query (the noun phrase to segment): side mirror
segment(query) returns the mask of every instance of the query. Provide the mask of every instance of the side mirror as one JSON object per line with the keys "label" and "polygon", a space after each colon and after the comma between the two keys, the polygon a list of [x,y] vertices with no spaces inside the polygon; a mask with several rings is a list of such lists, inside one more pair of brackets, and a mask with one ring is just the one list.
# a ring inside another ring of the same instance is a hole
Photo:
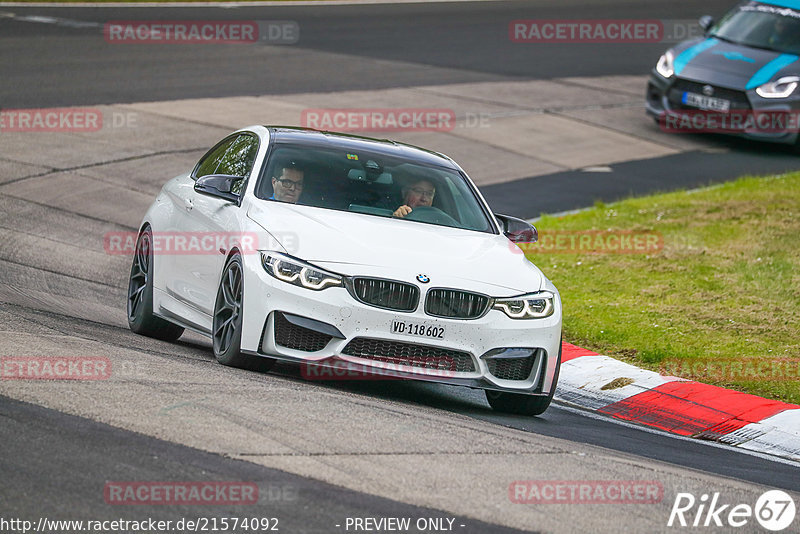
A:
{"label": "side mirror", "polygon": [[495,214],[495,216],[502,224],[504,234],[508,239],[514,243],[535,243],[538,239],[538,232],[534,226],[520,219],[500,214]]}
{"label": "side mirror", "polygon": [[199,193],[224,199],[229,201],[238,203],[239,199],[239,194],[232,192],[234,184],[243,180],[245,177],[239,176],[211,174],[198,178],[195,182],[194,189]]}
{"label": "side mirror", "polygon": [[714,20],[712,16],[708,15],[703,16],[698,20],[700,26],[706,34],[714,24]]}

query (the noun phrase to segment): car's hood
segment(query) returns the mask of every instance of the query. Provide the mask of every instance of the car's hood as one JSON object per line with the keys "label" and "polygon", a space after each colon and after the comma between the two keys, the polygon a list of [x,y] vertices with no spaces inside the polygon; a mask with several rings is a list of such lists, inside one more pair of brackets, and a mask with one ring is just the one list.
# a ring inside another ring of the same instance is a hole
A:
{"label": "car's hood", "polygon": [[545,277],[505,236],[445,227],[410,221],[296,205],[259,201],[249,207],[248,216],[273,236],[291,255],[341,274],[383,277],[415,282],[417,275],[424,274],[431,279],[430,286],[461,288],[496,296],[509,296],[541,290]]}
{"label": "car's hood", "polygon": [[796,56],[730,43],[714,38],[686,41],[673,50],[675,57],[675,74],[682,78],[737,90],[750,90],[790,72],[796,73],[800,67],[800,62]]}

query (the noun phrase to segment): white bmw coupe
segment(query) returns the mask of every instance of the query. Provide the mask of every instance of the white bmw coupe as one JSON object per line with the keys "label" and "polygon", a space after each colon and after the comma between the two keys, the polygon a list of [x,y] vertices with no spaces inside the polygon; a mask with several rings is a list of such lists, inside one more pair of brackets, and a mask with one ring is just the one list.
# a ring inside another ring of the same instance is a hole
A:
{"label": "white bmw coupe", "polygon": [[127,310],[130,329],[141,334],[174,341],[188,328],[212,338],[215,357],[221,364],[267,371],[277,359],[319,369],[360,368],[368,376],[424,380],[483,389],[490,405],[498,411],[531,415],[543,414],[551,402],[557,383],[561,357],[562,308],[558,290],[514,243],[536,241],[536,230],[525,221],[492,213],[477,188],[455,162],[442,154],[395,142],[296,128],[252,126],[233,133],[209,150],[191,171],[169,181],[148,210],[139,229],[129,283]]}

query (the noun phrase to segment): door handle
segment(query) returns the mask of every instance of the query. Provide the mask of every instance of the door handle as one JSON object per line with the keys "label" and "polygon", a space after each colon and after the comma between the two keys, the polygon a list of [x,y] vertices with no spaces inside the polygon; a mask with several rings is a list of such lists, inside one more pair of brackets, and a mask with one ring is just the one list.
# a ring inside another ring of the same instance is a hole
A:
{"label": "door handle", "polygon": [[186,209],[186,210],[191,211],[193,208],[193,203],[191,199],[187,198],[185,199],[184,200],[184,205]]}

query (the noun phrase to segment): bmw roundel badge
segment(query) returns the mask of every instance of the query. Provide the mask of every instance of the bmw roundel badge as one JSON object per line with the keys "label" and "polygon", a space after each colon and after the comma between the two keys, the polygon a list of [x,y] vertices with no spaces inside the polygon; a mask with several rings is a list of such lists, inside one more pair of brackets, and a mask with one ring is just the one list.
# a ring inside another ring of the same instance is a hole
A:
{"label": "bmw roundel badge", "polygon": [[430,278],[426,275],[422,274],[420,274],[416,277],[418,281],[424,284],[430,282]]}

